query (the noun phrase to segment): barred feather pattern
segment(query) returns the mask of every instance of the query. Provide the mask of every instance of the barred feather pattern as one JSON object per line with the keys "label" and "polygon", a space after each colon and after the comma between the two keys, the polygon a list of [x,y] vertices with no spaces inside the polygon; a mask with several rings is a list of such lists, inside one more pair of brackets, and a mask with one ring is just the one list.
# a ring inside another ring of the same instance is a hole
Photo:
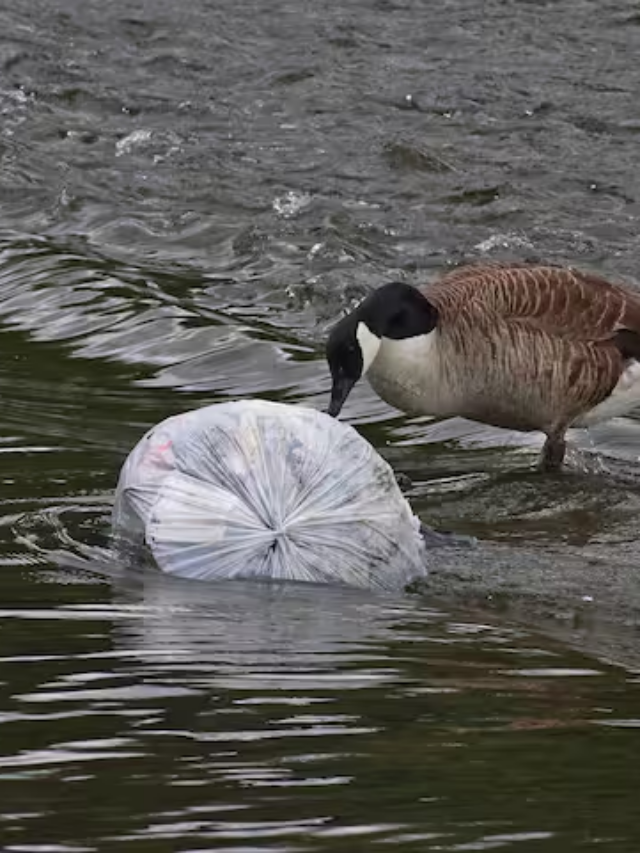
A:
{"label": "barred feather pattern", "polygon": [[435,340],[429,343],[430,368],[404,365],[404,379],[392,378],[392,361],[398,357],[399,345],[391,358],[378,358],[370,378],[375,389],[392,404],[419,413],[445,416],[458,415],[502,427],[524,430],[540,429],[548,433],[560,432],[605,400],[614,390],[628,363],[613,339],[622,328],[640,334],[640,291],[569,268],[537,265],[485,263],[458,268],[420,290],[440,312]]}

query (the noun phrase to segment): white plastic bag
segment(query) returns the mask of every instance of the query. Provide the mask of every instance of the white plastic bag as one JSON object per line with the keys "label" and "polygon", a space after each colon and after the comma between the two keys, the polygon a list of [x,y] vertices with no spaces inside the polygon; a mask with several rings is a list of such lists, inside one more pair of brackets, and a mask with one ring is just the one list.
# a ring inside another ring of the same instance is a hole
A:
{"label": "white plastic bag", "polygon": [[159,567],[167,573],[205,580],[240,578],[273,579],[339,584],[374,589],[400,589],[413,579],[426,575],[426,553],[419,522],[397,485],[392,469],[353,428],[316,410],[257,400],[250,400],[214,405],[169,418],[147,432],[126,460],[119,479],[113,517],[116,535],[145,541]]}

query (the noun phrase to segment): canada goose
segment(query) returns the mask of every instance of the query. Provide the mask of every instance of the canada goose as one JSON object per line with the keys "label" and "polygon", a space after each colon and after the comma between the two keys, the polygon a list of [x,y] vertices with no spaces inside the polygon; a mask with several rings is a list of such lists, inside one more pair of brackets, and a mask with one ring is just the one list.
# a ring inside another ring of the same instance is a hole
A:
{"label": "canada goose", "polygon": [[570,268],[539,265],[483,263],[460,267],[421,289],[400,282],[387,283],[369,295],[331,330],[325,351],[333,380],[328,413],[337,417],[355,382],[366,373],[375,391],[389,404],[408,413],[441,417],[460,416],[491,425],[523,431],[539,430],[547,435],[539,466],[546,471],[560,468],[565,454],[565,433],[569,426],[587,426],[628,412],[640,403],[640,291]]}

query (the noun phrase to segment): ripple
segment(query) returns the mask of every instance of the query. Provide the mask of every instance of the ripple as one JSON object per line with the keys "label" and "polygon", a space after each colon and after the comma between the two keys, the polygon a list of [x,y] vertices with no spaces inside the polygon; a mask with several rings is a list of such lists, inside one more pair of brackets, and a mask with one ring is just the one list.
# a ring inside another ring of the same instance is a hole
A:
{"label": "ripple", "polygon": [[191,406],[252,394],[325,406],[330,383],[321,348],[329,326],[372,288],[392,278],[419,284],[461,259],[503,256],[579,264],[633,282],[638,258],[637,71],[635,64],[637,9],[578,0],[571,4],[443,4],[425,32],[408,0],[384,0],[329,10],[310,5],[233,3],[80,4],[46,13],[32,0],[1,9],[0,85],[0,398],[1,734],[0,812],[4,849],[34,853],[159,847],[245,851],[346,850],[387,844],[403,849],[573,848],[585,842],[585,802],[606,799],[607,807],[588,813],[589,838],[605,849],[637,849],[635,743],[638,680],[608,661],[637,663],[637,421],[616,422],[576,440],[567,471],[559,478],[531,477],[538,441],[463,423],[408,419],[386,406],[361,382],[344,414],[413,482],[410,498],[428,520],[480,538],[477,551],[434,559],[423,597],[356,598],[325,590],[292,591],[179,585],[143,568],[126,574],[108,550],[108,516],[115,477],[126,452],[152,423]]}

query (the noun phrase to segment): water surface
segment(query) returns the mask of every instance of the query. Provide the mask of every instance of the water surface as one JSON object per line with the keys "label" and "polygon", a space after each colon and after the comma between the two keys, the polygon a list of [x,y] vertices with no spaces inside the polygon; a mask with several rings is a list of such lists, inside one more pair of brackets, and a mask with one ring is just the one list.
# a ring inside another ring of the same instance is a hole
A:
{"label": "water surface", "polygon": [[574,437],[567,473],[543,478],[532,472],[540,441],[471,424],[407,419],[387,407],[362,383],[344,412],[414,485],[409,496],[424,520],[480,538],[474,554],[434,556],[424,595],[380,599],[337,590],[186,586],[147,572],[124,573],[103,548],[114,483],[125,454],[152,423],[196,405],[248,396],[325,406],[329,384],[321,344],[330,325],[372,287],[394,278],[418,284],[464,258],[546,259],[636,282],[640,186],[637,167],[640,18],[633,3],[560,2],[383,0],[345,4],[194,2],[190,4],[26,0],[0,7],[0,837],[3,850],[26,853],[120,850],[179,851],[429,850],[636,851],[638,599],[638,422],[632,417]]}

